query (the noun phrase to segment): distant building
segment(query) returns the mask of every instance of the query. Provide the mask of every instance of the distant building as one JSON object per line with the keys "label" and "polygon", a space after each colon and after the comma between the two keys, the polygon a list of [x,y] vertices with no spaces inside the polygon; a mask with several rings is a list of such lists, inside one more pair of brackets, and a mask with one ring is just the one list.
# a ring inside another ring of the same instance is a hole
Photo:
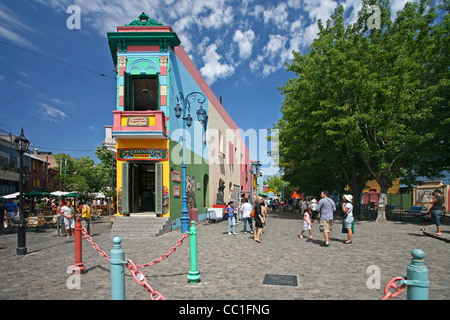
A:
{"label": "distant building", "polygon": [[[41,154],[35,149],[33,153],[25,153],[23,162],[24,188],[25,193],[38,188],[43,188],[52,191],[58,189],[59,183],[54,178],[58,171],[50,167],[52,157],[51,153]],[[14,193],[19,191],[19,165],[20,157],[19,153],[15,150],[14,143],[15,136],[11,134],[7,135],[0,135],[0,196]]]}

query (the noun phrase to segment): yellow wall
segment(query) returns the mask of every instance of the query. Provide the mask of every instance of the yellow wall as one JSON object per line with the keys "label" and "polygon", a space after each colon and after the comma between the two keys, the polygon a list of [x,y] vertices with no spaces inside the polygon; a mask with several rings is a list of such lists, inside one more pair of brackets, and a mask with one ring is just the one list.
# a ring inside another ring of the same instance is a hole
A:
{"label": "yellow wall", "polygon": [[[392,187],[388,189],[388,193],[392,194],[396,194],[400,193],[400,178],[399,178],[394,181],[393,180],[393,185]],[[363,192],[367,192],[371,189],[376,189],[379,191],[381,191],[381,189],[379,185],[376,181],[377,180],[371,180],[366,183],[367,188],[363,190]]]}
{"label": "yellow wall", "polygon": [[[138,148],[142,149],[147,148],[164,148],[169,150],[169,139],[117,139],[116,149],[129,148]],[[170,194],[170,170],[169,153],[166,161],[160,161],[163,165],[163,186],[167,187]],[[126,161],[117,161],[117,174],[116,178],[117,184],[116,186],[118,190],[122,188],[122,164]],[[163,217],[170,217],[170,202],[168,212]],[[120,216],[122,215],[119,212],[116,213]]]}

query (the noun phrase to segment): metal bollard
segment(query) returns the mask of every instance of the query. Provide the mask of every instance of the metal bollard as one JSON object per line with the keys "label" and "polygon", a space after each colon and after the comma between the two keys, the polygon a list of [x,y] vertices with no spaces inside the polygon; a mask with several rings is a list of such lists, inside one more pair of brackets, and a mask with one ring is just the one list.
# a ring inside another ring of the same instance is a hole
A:
{"label": "metal bollard", "polygon": [[406,279],[401,281],[401,283],[407,285],[407,300],[428,300],[429,296],[429,288],[430,284],[429,280],[428,269],[424,263],[425,252],[419,249],[413,249],[411,252],[412,257],[412,262],[407,268],[407,275]]}
{"label": "metal bollard", "polygon": [[201,281],[200,277],[201,279],[200,273],[197,269],[197,230],[195,225],[195,221],[191,221],[191,226],[189,231],[190,237],[190,269],[189,273],[187,277],[189,283],[197,283]]}
{"label": "metal bollard", "polygon": [[111,300],[125,300],[125,264],[126,264],[124,252],[121,246],[122,238],[115,236],[113,240],[114,245],[110,252],[111,278]]}
{"label": "metal bollard", "polygon": [[83,230],[80,218],[78,217],[76,218],[75,231],[75,261],[73,269],[75,271],[79,270],[80,274],[81,273],[85,270],[85,267],[82,260],[82,230]]}

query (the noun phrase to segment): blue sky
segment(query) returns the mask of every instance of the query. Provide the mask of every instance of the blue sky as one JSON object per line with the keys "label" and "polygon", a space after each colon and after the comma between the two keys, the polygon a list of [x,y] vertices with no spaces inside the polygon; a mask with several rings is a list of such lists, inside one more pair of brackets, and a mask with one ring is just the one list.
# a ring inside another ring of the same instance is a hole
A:
{"label": "blue sky", "polygon": [[[124,0],[3,0],[0,4],[0,130],[19,134],[22,127],[33,148],[56,153],[63,152],[79,158],[87,155],[98,161],[93,150],[104,141],[104,125],[112,124],[112,112],[115,108],[116,86],[114,67],[107,42],[106,32],[116,31],[116,26],[128,24],[143,11],[158,22],[172,27],[180,38],[183,46],[217,97],[222,96],[225,108],[242,130],[271,128],[281,116],[280,109],[283,97],[277,88],[284,85],[293,74],[285,71],[285,63],[291,61],[293,50],[305,53],[317,33],[317,19],[327,20],[338,4],[345,4],[347,23],[355,21],[357,12],[361,6],[361,0],[290,0],[280,1],[236,0]],[[77,5],[81,10],[81,29],[68,29],[66,23],[71,14],[66,11],[70,5]],[[393,13],[402,8],[406,0],[391,0]],[[276,168],[265,168],[264,174],[276,174]],[[36,52],[51,59],[31,53],[25,50]],[[61,63],[55,60],[67,62],[71,65]]]}

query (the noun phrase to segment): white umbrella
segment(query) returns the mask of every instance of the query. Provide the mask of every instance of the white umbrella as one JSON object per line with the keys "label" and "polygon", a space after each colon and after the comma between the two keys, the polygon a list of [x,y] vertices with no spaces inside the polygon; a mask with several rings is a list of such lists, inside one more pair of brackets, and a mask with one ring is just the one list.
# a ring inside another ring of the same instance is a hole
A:
{"label": "white umbrella", "polygon": [[96,199],[100,198],[104,199],[105,197],[105,195],[101,192],[99,193],[93,193],[93,195],[94,195]]}
{"label": "white umbrella", "polygon": [[68,194],[71,192],[56,191],[55,192],[51,192],[50,194],[55,196],[59,196],[57,197]]}
{"label": "white umbrella", "polygon": [[20,192],[17,192],[12,194],[1,196],[1,198],[8,199],[13,199],[17,198],[20,194]]}

